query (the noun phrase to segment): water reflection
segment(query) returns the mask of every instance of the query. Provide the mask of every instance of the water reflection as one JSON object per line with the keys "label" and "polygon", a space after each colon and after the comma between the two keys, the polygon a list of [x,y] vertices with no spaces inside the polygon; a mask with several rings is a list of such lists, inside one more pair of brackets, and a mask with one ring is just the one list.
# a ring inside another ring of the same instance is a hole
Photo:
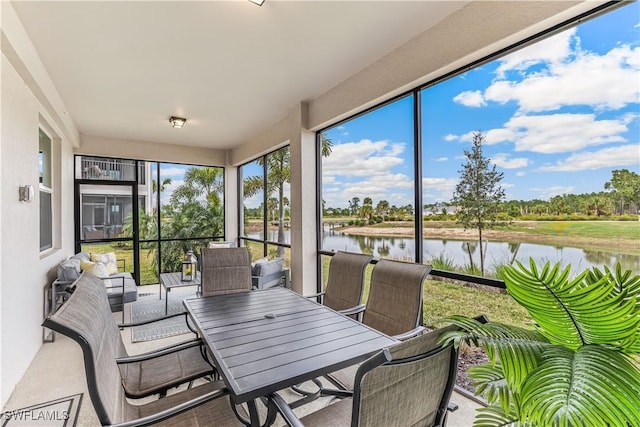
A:
{"label": "water reflection", "polygon": [[[492,241],[487,243],[485,264],[490,272],[498,266],[513,263],[514,259],[527,264],[530,257],[540,264],[548,261],[553,263],[560,262],[564,265],[571,264],[573,274],[594,266],[601,268],[605,265],[612,267],[619,261],[624,270],[631,270],[635,273],[640,272],[640,256],[583,249],[554,244],[550,245]],[[342,250],[369,254],[374,256],[411,261],[415,260],[415,243],[413,238],[405,237],[360,236],[348,235],[335,231],[328,230],[324,232],[322,246],[324,250]],[[479,247],[477,241],[455,241],[448,239],[423,239],[424,255],[426,263],[433,259],[445,259],[460,269],[468,268],[472,261],[474,266],[479,266]],[[277,231],[269,230],[269,239],[277,239]],[[290,242],[289,230],[286,230],[286,241]],[[260,234],[249,237],[262,238]]]}

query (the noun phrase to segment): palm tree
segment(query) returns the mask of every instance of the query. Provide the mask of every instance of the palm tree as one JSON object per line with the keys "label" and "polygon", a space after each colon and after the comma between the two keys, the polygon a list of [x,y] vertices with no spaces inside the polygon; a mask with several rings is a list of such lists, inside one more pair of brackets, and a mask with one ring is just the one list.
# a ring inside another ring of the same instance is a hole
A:
{"label": "palm tree", "polygon": [[[256,194],[261,190],[266,190],[266,194],[270,195],[276,191],[278,195],[278,243],[284,243],[285,239],[284,224],[285,202],[284,189],[285,183],[290,183],[290,150],[288,146],[262,157],[256,159],[256,163],[266,168],[267,180],[267,189],[263,188],[264,184],[261,176],[253,176],[245,178],[243,184],[243,189],[244,197],[250,197]],[[330,155],[332,150],[332,141],[323,134],[321,134],[321,155],[325,157]],[[277,257],[284,257],[284,246],[278,246]]]}
{"label": "palm tree", "polygon": [[528,311],[534,322],[535,330],[490,322],[486,324],[460,316],[448,318],[464,331],[449,333],[445,339],[483,345],[491,363],[470,369],[468,374],[475,382],[477,393],[487,397],[490,406],[479,409],[474,425],[491,426],[517,425],[522,426],[633,426],[640,425],[640,370],[634,360],[640,353],[640,276],[621,270],[619,263],[613,272],[606,267],[603,272],[597,268],[583,271],[573,279],[569,279],[570,265],[561,270],[559,263],[552,266],[547,262],[540,271],[532,259],[528,269],[517,261],[517,267],[505,266],[502,273],[509,294]]}

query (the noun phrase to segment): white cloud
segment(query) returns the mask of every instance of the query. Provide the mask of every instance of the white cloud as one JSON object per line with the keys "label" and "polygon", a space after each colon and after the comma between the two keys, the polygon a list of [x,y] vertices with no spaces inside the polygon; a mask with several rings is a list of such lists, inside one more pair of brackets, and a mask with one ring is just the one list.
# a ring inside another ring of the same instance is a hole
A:
{"label": "white cloud", "polygon": [[513,141],[516,136],[513,129],[505,128],[495,129],[488,130],[485,134],[485,141],[487,145],[492,145],[508,141]]}
{"label": "white cloud", "polygon": [[623,146],[607,148],[592,152],[585,152],[574,154],[563,160],[558,161],[556,165],[543,166],[537,169],[537,171],[548,172],[578,172],[603,168],[627,166],[638,166],[640,163],[640,146],[636,144],[623,145]]}
{"label": "white cloud", "polygon": [[404,160],[399,156],[404,150],[404,144],[400,143],[396,143],[392,144],[387,141],[378,141],[374,142],[370,140],[365,139],[358,142],[352,142],[336,145],[334,145],[331,155],[323,160],[323,176],[333,176],[337,175],[346,176],[358,176],[362,177],[373,176],[383,176],[395,167],[404,163]]}
{"label": "white cloud", "polygon": [[440,157],[434,160],[437,162],[444,162],[450,159],[447,158],[449,157]]}
{"label": "white cloud", "polygon": [[459,179],[457,178],[446,178],[422,177],[422,183],[425,203],[431,203],[450,200],[452,196]]}
{"label": "white cloud", "polygon": [[474,91],[466,91],[462,92],[454,97],[453,101],[468,107],[479,107],[487,105],[483,97],[482,93],[478,90]]}
{"label": "white cloud", "polygon": [[531,116],[525,115],[512,117],[505,125],[504,129],[497,130],[496,134],[500,134],[506,141],[512,141],[515,145],[515,151],[528,151],[540,153],[552,153],[573,152],[590,146],[627,141],[621,135],[629,130],[623,120],[597,120],[594,114],[553,114]]}
{"label": "white cloud", "polygon": [[178,176],[182,177],[185,173],[185,169],[184,168],[174,167],[162,167],[160,171],[161,173],[161,178],[163,179],[167,177]]}
{"label": "white cloud", "polygon": [[506,169],[514,169],[527,167],[529,164],[529,159],[525,158],[514,158],[510,159],[508,154],[497,154],[492,157],[491,160],[496,166]]}
{"label": "white cloud", "polygon": [[524,171],[518,171],[516,174],[516,176],[521,177],[526,175],[526,172]]}
{"label": "white cloud", "polygon": [[575,187],[571,186],[551,186],[553,187],[541,188],[530,188],[529,190],[539,195],[538,198],[545,200],[551,198],[555,196],[566,194],[571,194],[575,192]]}
{"label": "white cloud", "polygon": [[640,95],[640,87],[637,76],[640,71],[640,47],[632,48],[628,46],[619,46],[602,55],[580,51],[565,61],[550,64],[544,71],[532,72],[520,81],[499,79],[484,91],[484,101],[493,101],[503,104],[514,100],[519,106],[521,111],[536,112],[556,110],[564,106],[585,105],[601,110],[614,110],[622,108],[631,103],[636,103]]}
{"label": "white cloud", "polygon": [[[406,204],[411,202],[412,197],[408,195],[414,187],[413,179],[402,173],[397,173],[392,170],[406,161],[401,157],[405,150],[405,143],[392,143],[388,141],[373,141],[365,139],[359,141],[335,145],[331,155],[323,160],[323,192],[323,196],[328,206],[341,206],[353,197],[370,197],[375,201],[386,199],[391,203],[399,203]],[[390,200],[390,192],[393,188],[400,193],[406,190],[407,194],[397,200]]]}
{"label": "white cloud", "polygon": [[452,141],[458,140],[459,138],[458,136],[451,134],[449,134],[444,137],[445,141],[451,142]]}
{"label": "white cloud", "polygon": [[571,54],[571,42],[576,31],[575,27],[518,50],[500,59],[500,64],[496,72],[501,78],[507,70],[525,70],[531,66],[541,62],[550,63],[555,63],[559,62]]}

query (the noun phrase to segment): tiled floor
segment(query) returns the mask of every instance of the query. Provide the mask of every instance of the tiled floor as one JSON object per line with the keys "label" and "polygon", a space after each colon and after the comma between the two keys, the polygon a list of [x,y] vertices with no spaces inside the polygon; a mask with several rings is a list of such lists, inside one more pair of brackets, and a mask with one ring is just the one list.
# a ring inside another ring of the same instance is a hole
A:
{"label": "tiled floor", "polygon": [[[80,348],[75,342],[64,336],[57,334],[54,343],[45,343],[39,350],[26,373],[16,387],[9,400],[2,410],[13,410],[83,392],[83,400],[79,412],[77,426],[82,427],[100,426],[99,422],[91,404],[86,385],[82,355]],[[448,426],[459,427],[472,426],[475,409],[479,406],[475,402],[459,394],[454,392],[452,400],[459,405],[459,410],[449,415]],[[159,340],[137,343],[131,343],[131,330],[123,330],[123,339],[130,354],[142,353],[160,347],[184,340],[188,335],[177,336]],[[312,411],[330,403],[332,398],[326,397],[318,400],[297,410]],[[121,319],[119,312],[115,317],[118,323]]]}

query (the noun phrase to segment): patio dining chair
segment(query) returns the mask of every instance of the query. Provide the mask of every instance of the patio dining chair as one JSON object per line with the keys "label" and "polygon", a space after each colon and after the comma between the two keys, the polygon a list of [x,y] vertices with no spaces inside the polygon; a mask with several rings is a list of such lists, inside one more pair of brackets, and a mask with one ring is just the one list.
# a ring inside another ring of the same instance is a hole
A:
{"label": "patio dining chair", "polygon": [[252,282],[251,259],[250,253],[248,247],[231,247],[229,248],[202,248],[201,253],[201,270],[202,296],[209,296],[242,292],[248,292],[252,290]]}
{"label": "patio dining chair", "polygon": [[320,297],[322,304],[334,310],[347,314],[360,311],[365,307],[361,305],[364,286],[364,279],[365,269],[372,259],[371,255],[341,251],[337,251],[331,258],[329,265],[329,270],[326,287],[324,291],[320,293],[312,295],[308,295],[307,298],[311,298]]}
{"label": "patio dining chair", "polygon": [[446,327],[415,337],[383,350],[359,365],[355,375],[355,387],[349,398],[342,399],[300,419],[295,416],[291,408],[278,393],[272,393],[269,397],[269,404],[274,406],[290,426],[419,426],[445,426],[448,409],[455,410],[455,405],[448,405],[454,387],[457,367],[457,352],[452,344],[442,345],[438,344],[439,337],[451,327]]}
{"label": "patio dining chair", "polygon": [[[186,312],[148,321],[125,325],[117,325],[112,315],[106,290],[101,279],[85,271],[76,281],[74,291],[59,310],[64,309],[66,313],[75,313],[74,322],[86,323],[88,327],[94,327],[93,323],[98,321],[102,324],[97,331],[91,331],[98,334],[99,341],[113,349],[113,358],[119,369],[125,394],[129,397],[140,398],[155,394],[163,397],[169,389],[215,373],[214,369],[203,356],[201,339],[196,338],[139,355],[129,355],[124,345],[119,327],[136,326],[146,324],[173,317],[184,316],[187,322]],[[56,317],[51,316],[44,321],[43,326],[58,332]],[[66,336],[68,331],[62,331]]]}
{"label": "patio dining chair", "polygon": [[[423,291],[423,281],[431,270],[431,266],[422,264],[411,263],[382,259],[375,266],[372,272],[368,299],[362,315],[362,323],[399,340],[405,340],[420,334],[426,329],[421,325],[422,321]],[[356,365],[329,374],[325,377],[340,389],[353,390]],[[335,394],[331,389],[323,389],[322,394]]]}
{"label": "patio dining chair", "polygon": [[[319,298],[322,304],[345,315],[357,316],[364,310],[365,306],[361,304],[363,295],[365,270],[373,258],[371,255],[342,251],[338,251],[330,258],[327,283],[323,292],[305,296],[309,298]],[[291,389],[304,397],[291,405],[295,407],[301,406],[320,397],[323,391],[323,386],[319,379],[311,380],[315,385],[314,390],[305,390],[300,385],[292,386]]]}
{"label": "patio dining chair", "polygon": [[[126,397],[125,384],[125,376],[120,368],[118,356],[123,352],[122,341],[113,337],[119,333],[108,305],[106,293],[100,281],[85,272],[85,275],[79,279],[74,292],[60,309],[46,318],[43,325],[76,341],[80,346],[83,352],[87,385],[91,401],[101,425],[108,426],[160,425],[165,426],[220,425],[228,426],[241,425],[231,408],[227,390],[221,381],[208,382],[141,405],[132,404]],[[177,365],[165,365],[162,370],[155,369],[152,375],[165,376],[166,372],[184,374],[179,364]],[[178,362],[180,358],[171,356],[171,361]],[[175,353],[171,350],[167,350],[167,355]]]}

